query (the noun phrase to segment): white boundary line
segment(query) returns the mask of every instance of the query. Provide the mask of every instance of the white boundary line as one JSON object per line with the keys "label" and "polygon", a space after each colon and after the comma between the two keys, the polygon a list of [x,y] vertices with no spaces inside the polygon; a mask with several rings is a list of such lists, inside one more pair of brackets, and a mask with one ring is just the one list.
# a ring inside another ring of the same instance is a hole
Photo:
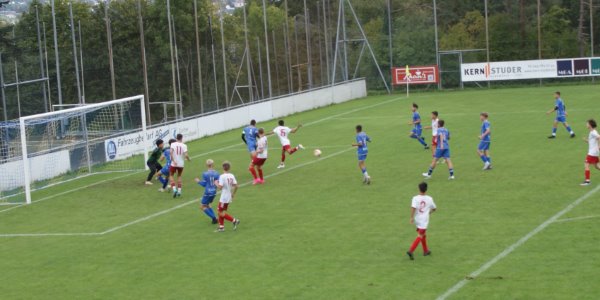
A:
{"label": "white boundary line", "polygon": [[600,215],[593,215],[589,216],[585,216],[568,218],[556,220],[555,223],[559,223],[575,221],[589,219],[595,218],[599,218],[600,216]]}
{"label": "white boundary line", "polygon": [[[383,105],[400,100],[406,97],[397,97],[392,99],[381,102],[374,104],[361,107],[357,108],[341,113],[333,115],[314,121],[308,123],[303,126],[308,126],[320,123],[327,120],[334,119],[341,116]],[[54,198],[100,184],[125,177],[139,173],[143,172],[141,171],[132,173],[122,176],[105,180],[81,187],[66,191],[57,194],[33,201],[30,205],[36,203]],[[199,154],[193,156],[190,158],[196,158],[204,156],[225,150],[242,145],[244,143],[237,143],[231,145]],[[22,207],[29,205],[23,204],[16,204],[8,209],[0,210],[0,214],[1,213],[13,210]],[[359,98],[354,100],[360,100]]]}
{"label": "white boundary line", "polygon": [[[153,219],[160,216],[190,205],[199,201],[199,199],[195,199],[190,201],[182,203],[170,208],[135,220],[106,230],[101,232],[93,233],[43,233],[35,234],[37,233],[23,234],[0,234],[0,238],[15,237],[37,237],[60,236],[100,236],[115,232],[139,223]],[[303,163],[266,176],[264,178],[270,178],[322,161],[345,153],[355,149],[352,147],[331,154],[318,159]],[[240,188],[251,185],[252,181],[240,184]]]}
{"label": "white boundary line", "polygon": [[[498,262],[510,254],[540,232],[556,221],[561,217],[573,209],[587,199],[600,190],[600,184],[576,200],[541,224],[533,230],[513,244],[508,247],[503,251],[480,267],[480,268],[468,275],[468,278],[476,278],[481,274],[486,271]],[[436,298],[438,300],[444,300],[457,292],[469,282],[466,278],[461,280],[445,292]]]}

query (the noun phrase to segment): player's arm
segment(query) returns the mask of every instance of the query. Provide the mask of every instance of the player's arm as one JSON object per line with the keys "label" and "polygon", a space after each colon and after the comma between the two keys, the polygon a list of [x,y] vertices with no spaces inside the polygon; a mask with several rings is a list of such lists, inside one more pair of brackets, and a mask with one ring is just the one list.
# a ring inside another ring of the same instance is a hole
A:
{"label": "player's arm", "polygon": [[245,135],[245,134],[246,133],[242,132],[241,138],[246,145],[247,145],[247,141]]}
{"label": "player's arm", "polygon": [[191,159],[188,154],[188,152],[185,152],[184,154],[185,158],[187,161],[191,161]]}
{"label": "player's arm", "polygon": [[483,140],[486,136],[490,134],[491,130],[489,127],[488,127],[486,131],[480,136],[480,139]]}
{"label": "player's arm", "polygon": [[558,110],[558,106],[556,106],[551,110],[546,113],[546,114],[550,114]]}
{"label": "player's arm", "polygon": [[296,127],[291,130],[291,133],[296,133],[299,129],[300,128],[304,125],[301,124],[298,124]]}
{"label": "player's arm", "polygon": [[414,224],[414,216],[416,209],[413,207],[411,207],[410,218],[410,224]]}
{"label": "player's arm", "polygon": [[195,182],[199,185],[203,187],[206,187],[207,183],[206,178],[205,180],[204,176],[202,180],[198,179],[200,178],[195,178]]}
{"label": "player's arm", "polygon": [[434,213],[437,209],[438,208],[433,208],[430,210],[430,214]]}

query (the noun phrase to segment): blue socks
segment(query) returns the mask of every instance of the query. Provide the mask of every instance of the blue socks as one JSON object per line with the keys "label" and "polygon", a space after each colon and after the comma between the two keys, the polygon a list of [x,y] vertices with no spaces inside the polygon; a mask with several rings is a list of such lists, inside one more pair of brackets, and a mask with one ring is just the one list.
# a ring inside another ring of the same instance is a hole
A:
{"label": "blue socks", "polygon": [[420,138],[417,138],[420,143],[424,146],[428,146],[427,145],[423,138],[422,137],[418,137]]}
{"label": "blue socks", "polygon": [[567,126],[566,129],[569,133],[572,133],[573,132],[570,126]]}
{"label": "blue socks", "polygon": [[214,219],[216,218],[214,212],[212,208],[208,207],[207,209],[203,210],[203,211],[209,218]]}
{"label": "blue socks", "polygon": [[364,175],[367,171],[367,169],[365,168],[364,169],[363,167],[362,172]]}
{"label": "blue socks", "polygon": [[168,180],[165,178],[161,176],[158,177],[158,178],[161,183],[163,184],[162,188],[165,189],[168,183]]}
{"label": "blue socks", "polygon": [[433,171],[433,169],[434,168],[430,167],[429,166],[428,175],[432,175]]}
{"label": "blue socks", "polygon": [[454,169],[449,169],[450,176],[454,176]]}
{"label": "blue socks", "polygon": [[480,156],[481,159],[485,164],[486,162],[491,163],[491,158],[485,155],[481,155],[483,156]]}
{"label": "blue socks", "polygon": [[556,135],[557,129],[558,128],[553,128],[552,130],[552,134],[555,135]]}

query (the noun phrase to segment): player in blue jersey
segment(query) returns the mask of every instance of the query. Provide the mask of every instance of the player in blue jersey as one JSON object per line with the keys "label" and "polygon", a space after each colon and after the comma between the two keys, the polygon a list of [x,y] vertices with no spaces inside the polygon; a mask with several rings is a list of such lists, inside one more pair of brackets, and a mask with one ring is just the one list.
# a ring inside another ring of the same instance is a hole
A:
{"label": "player in blue jersey", "polygon": [[371,178],[368,174],[365,162],[367,157],[368,152],[368,148],[367,143],[372,141],[366,133],[362,131],[362,125],[356,125],[356,143],[352,144],[353,147],[357,147],[358,165],[363,175],[363,183],[370,184],[371,182]]}
{"label": "player in blue jersey", "polygon": [[454,179],[454,171],[452,162],[450,158],[450,146],[449,148],[450,132],[444,127],[445,123],[444,120],[439,120],[438,123],[437,141],[437,145],[436,152],[431,164],[427,173],[423,173],[423,176],[427,179],[431,178],[432,173],[436,166],[437,162],[442,157],[447,163],[450,175],[449,179],[452,180]]}
{"label": "player in blue jersey", "polygon": [[207,170],[202,174],[202,178],[195,178],[195,181],[201,186],[205,188],[205,191],[201,201],[201,208],[206,215],[212,220],[212,224],[217,224],[218,220],[213,210],[210,206],[217,194],[217,189],[216,182],[219,178],[220,174],[214,169],[214,161],[209,158],[206,162]]}
{"label": "player in blue jersey", "polygon": [[413,128],[409,135],[410,138],[417,139],[424,147],[424,149],[429,149],[429,147],[422,136],[422,129],[421,118],[418,112],[418,106],[415,102],[412,105],[412,121],[408,123],[410,124],[408,125],[413,125]]}
{"label": "player in blue jersey", "polygon": [[[163,151],[160,161],[166,161],[164,167],[157,172],[156,175],[157,176],[159,181],[161,182],[162,186],[159,190],[159,192],[163,192],[169,188],[168,184],[169,182],[169,170],[171,163],[170,147],[166,147]],[[171,139],[168,141],[169,145],[177,141],[175,139]]]}
{"label": "player in blue jersey", "polygon": [[241,137],[244,142],[247,146],[248,152],[250,153],[251,159],[255,158],[257,145],[258,130],[256,127],[256,122],[255,120],[251,120],[250,125],[249,125],[243,129],[242,135]]}
{"label": "player in blue jersey", "polygon": [[562,123],[563,125],[570,134],[571,138],[575,138],[575,133],[569,125],[566,120],[568,114],[564,102],[561,97],[561,94],[558,90],[555,94],[555,107],[551,110],[546,113],[549,114],[556,112],[556,116],[555,120],[553,124],[552,135],[547,138],[552,139],[556,138],[557,127],[558,123]]}
{"label": "player in blue jersey", "polygon": [[481,130],[479,138],[480,142],[478,146],[478,153],[480,157],[484,164],[483,170],[488,170],[492,169],[491,163],[491,159],[489,156],[489,152],[491,140],[491,126],[488,120],[488,113],[482,112],[480,115],[480,119],[482,123]]}

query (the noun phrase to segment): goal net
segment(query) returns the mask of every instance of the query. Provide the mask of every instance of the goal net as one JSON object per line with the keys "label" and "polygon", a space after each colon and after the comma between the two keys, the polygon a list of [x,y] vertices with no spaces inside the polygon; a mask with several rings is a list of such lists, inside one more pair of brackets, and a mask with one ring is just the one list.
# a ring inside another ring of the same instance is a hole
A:
{"label": "goal net", "polygon": [[100,103],[88,105],[20,118],[17,122],[0,123],[0,205],[30,203],[36,199],[38,191],[92,175],[119,172],[133,172],[145,169],[145,161],[147,157],[147,142],[144,99],[143,95]]}

